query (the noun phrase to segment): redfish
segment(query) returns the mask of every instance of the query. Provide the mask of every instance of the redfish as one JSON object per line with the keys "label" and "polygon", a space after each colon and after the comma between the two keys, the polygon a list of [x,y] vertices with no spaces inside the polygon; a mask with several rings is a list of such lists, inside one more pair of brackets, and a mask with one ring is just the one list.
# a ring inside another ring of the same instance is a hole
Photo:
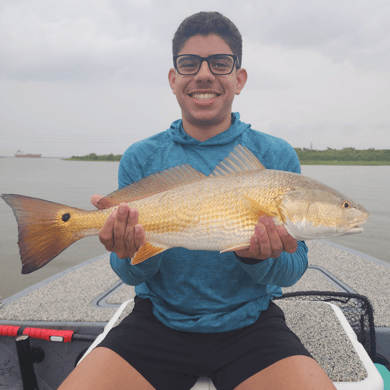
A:
{"label": "redfish", "polygon": [[366,209],[335,190],[317,181],[296,173],[266,169],[248,148],[238,145],[215,169],[208,177],[186,164],[174,167],[144,178],[110,194],[98,202],[100,210],[88,211],[34,198],[13,194],[2,194],[2,198],[12,208],[17,221],[19,238],[18,242],[22,264],[22,274],[28,274],[44,266],[74,242],[87,236],[98,235],[99,231],[110,214],[122,201],[139,210],[139,223],[145,228],[146,242],[132,258],[131,264],[135,265],[170,248],[181,247],[191,250],[202,250],[226,252],[248,248],[250,240],[259,217],[264,214],[272,217],[276,225],[284,225],[289,234],[297,240],[307,240],[362,232],[360,225],[367,221],[369,214]]}

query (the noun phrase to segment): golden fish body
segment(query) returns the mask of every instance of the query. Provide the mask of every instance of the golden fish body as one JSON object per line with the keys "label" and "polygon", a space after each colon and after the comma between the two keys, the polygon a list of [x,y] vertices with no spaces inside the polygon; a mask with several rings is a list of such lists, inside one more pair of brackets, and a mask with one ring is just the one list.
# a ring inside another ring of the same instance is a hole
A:
{"label": "golden fish body", "polygon": [[369,215],[365,209],[337,191],[314,180],[295,173],[266,169],[248,149],[239,145],[208,177],[185,164],[147,177],[118,190],[99,201],[99,206],[102,210],[86,211],[50,202],[18,195],[2,195],[3,199],[12,207],[18,223],[20,252],[23,265],[22,273],[29,273],[43,266],[78,239],[97,234],[114,208],[124,201],[139,211],[139,223],[145,228],[146,244],[141,247],[132,260],[132,264],[137,264],[152,256],[174,247],[183,247],[191,250],[232,251],[247,248],[259,216],[265,214],[272,217],[277,225],[283,224],[291,236],[298,240],[303,240],[362,232],[360,225],[368,219]]}
{"label": "golden fish body", "polygon": [[276,204],[275,200],[286,190],[282,188],[272,188],[262,185],[266,178],[258,171],[250,171],[219,177],[212,177],[143,199],[129,203],[129,206],[138,209],[140,217],[139,223],[143,226],[146,232],[146,240],[171,247],[182,247],[193,250],[201,250],[221,251],[237,245],[248,243],[260,214],[265,214],[259,209],[253,208],[252,201],[273,208]]}
{"label": "golden fish body", "polygon": [[313,180],[294,173],[271,170],[257,170],[220,177],[213,177],[160,194],[134,202],[130,202],[128,206],[138,208],[140,215],[140,222],[144,227],[149,241],[172,247],[183,247],[188,249],[220,251],[239,246],[247,246],[260,215],[266,214],[272,217],[277,225],[284,224],[290,235],[301,240],[361,232],[361,228],[356,227],[366,221],[369,215],[364,208],[336,191]]}

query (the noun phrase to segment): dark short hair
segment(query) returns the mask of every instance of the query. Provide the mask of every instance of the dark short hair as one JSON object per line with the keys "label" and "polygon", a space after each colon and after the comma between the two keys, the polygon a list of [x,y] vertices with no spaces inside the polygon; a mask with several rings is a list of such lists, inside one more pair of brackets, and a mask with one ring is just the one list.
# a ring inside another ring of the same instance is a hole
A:
{"label": "dark short hair", "polygon": [[173,38],[172,45],[173,56],[177,55],[190,38],[197,35],[207,36],[213,34],[220,36],[225,41],[232,51],[238,58],[237,68],[240,68],[242,63],[242,38],[240,33],[236,26],[229,19],[218,12],[200,12],[185,18],[178,28]]}

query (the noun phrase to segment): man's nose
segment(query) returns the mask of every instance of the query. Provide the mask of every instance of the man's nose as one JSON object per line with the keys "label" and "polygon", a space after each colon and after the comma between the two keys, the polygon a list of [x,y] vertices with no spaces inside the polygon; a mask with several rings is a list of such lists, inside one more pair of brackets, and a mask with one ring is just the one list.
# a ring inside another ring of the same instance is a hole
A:
{"label": "man's nose", "polygon": [[203,61],[200,68],[198,73],[194,76],[198,79],[201,80],[209,79],[211,80],[215,79],[215,77],[213,73],[211,72],[208,64],[207,61]]}

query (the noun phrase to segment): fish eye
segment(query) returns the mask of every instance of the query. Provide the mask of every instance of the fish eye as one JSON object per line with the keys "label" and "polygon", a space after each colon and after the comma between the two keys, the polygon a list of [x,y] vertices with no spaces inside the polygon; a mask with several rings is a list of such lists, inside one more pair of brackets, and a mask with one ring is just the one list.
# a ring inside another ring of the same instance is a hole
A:
{"label": "fish eye", "polygon": [[68,213],[66,213],[62,215],[62,218],[63,222],[67,222],[70,218],[70,214]]}
{"label": "fish eye", "polygon": [[346,201],[343,201],[342,203],[342,207],[346,209],[348,209],[350,207],[350,203]]}

